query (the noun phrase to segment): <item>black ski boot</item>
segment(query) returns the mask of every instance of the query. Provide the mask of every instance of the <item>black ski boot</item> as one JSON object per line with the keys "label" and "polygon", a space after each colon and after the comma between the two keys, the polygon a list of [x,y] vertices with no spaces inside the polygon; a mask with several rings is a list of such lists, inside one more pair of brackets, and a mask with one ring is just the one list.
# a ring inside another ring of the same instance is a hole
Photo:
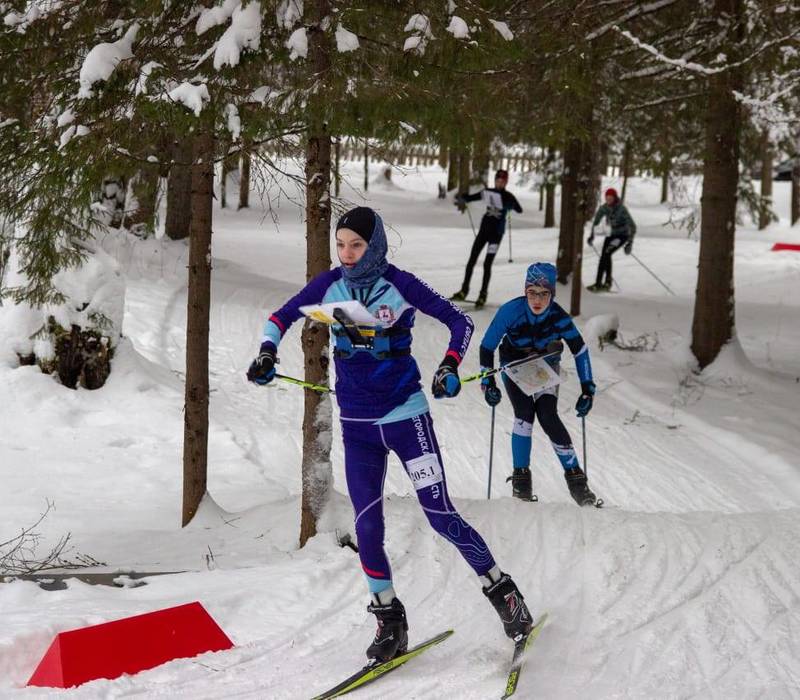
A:
{"label": "black ski boot", "polygon": [[586,475],[580,467],[575,467],[565,470],[564,475],[571,495],[578,505],[583,506],[592,505],[596,505],[597,500],[595,494],[589,489]]}
{"label": "black ski boot", "polygon": [[534,497],[532,491],[532,482],[530,468],[515,468],[512,475],[505,480],[512,482],[512,493],[513,497],[526,501],[534,501],[539,499]]}
{"label": "black ski boot", "polygon": [[368,658],[382,663],[390,660],[406,652],[408,645],[408,627],[404,605],[395,597],[390,604],[386,605],[372,603],[367,607],[368,612],[375,614],[378,626],[374,640],[367,650],[366,654]]}
{"label": "black ski boot", "polygon": [[457,301],[465,301],[467,297],[468,291],[464,291],[463,289],[450,296],[450,300]]}
{"label": "black ski boot", "polygon": [[533,619],[521,593],[509,575],[501,572],[500,579],[488,587],[483,587],[483,592],[490,601],[499,615],[503,624],[506,635],[516,642],[526,635],[530,633],[533,623]]}
{"label": "black ski boot", "polygon": [[487,292],[481,291],[478,296],[475,302],[475,309],[479,309],[485,306],[487,298]]}

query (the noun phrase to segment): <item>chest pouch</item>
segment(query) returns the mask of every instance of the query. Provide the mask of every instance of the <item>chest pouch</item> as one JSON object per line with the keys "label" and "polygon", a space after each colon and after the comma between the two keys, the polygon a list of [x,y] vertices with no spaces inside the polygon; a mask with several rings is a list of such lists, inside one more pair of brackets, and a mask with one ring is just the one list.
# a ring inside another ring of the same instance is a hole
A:
{"label": "chest pouch", "polygon": [[399,349],[391,349],[391,338],[410,337],[410,329],[401,327],[378,328],[374,327],[357,327],[358,335],[340,325],[333,325],[332,330],[335,340],[334,358],[339,359],[348,359],[360,352],[366,352],[379,360],[410,355],[410,347]]}

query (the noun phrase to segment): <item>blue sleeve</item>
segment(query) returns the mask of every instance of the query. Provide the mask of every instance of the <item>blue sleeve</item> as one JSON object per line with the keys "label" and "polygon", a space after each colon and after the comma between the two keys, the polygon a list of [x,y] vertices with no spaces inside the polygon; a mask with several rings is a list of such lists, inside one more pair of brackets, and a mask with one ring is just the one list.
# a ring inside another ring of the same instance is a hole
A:
{"label": "blue sleeve", "polygon": [[511,320],[513,320],[513,313],[508,304],[504,304],[496,313],[485,333],[481,341],[479,350],[480,358],[480,364],[482,368],[492,368],[494,365],[494,352],[507,332]]}
{"label": "blue sleeve", "polygon": [[277,348],[282,338],[293,323],[303,316],[300,307],[306,305],[317,304],[322,301],[328,288],[341,277],[341,271],[339,267],[322,273],[311,280],[303,289],[290,299],[277,311],[271,315],[265,325],[261,344],[270,343]]}
{"label": "blue sleeve", "polygon": [[588,347],[580,334],[571,318],[565,313],[564,315],[568,322],[565,322],[561,331],[561,337],[567,344],[573,354],[579,381],[582,383],[593,381],[592,371]]}
{"label": "blue sleeve", "polygon": [[464,313],[459,307],[443,297],[426,283],[410,273],[393,268],[385,273],[385,278],[394,284],[409,304],[426,314],[440,321],[449,328],[451,336],[446,355],[451,355],[460,363],[466,354],[473,333],[474,325],[470,317]]}

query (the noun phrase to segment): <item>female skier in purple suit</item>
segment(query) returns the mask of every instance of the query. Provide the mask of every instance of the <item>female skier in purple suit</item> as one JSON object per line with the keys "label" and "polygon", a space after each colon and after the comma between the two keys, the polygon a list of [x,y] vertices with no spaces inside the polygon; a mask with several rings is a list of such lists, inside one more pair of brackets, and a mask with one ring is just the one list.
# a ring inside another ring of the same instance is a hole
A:
{"label": "female skier in purple suit", "polygon": [[357,299],[383,324],[367,342],[351,336],[341,324],[332,326],[335,339],[336,395],[341,414],[347,486],[354,511],[359,554],[372,598],[367,610],[377,616],[378,630],[366,656],[385,662],[406,651],[408,642],[406,612],[395,591],[384,545],[383,490],[389,450],[396,452],[415,487],[419,501],[432,527],[455,546],[480,579],[483,590],[499,614],[507,635],[516,640],[531,630],[532,618],[514,581],[499,569],[482,537],[460,516],[449,497],[441,455],[417,365],[411,353],[412,329],[417,309],[447,324],[451,334],[448,349],[433,379],[432,392],[435,398],[455,397],[461,389],[457,369],[467,350],[473,330],[472,320],[420,279],[386,262],[387,244],[382,218],[369,207],[356,207],[341,217],[336,226],[336,246],[341,265],[314,278],[267,321],[259,354],[248,370],[248,380],[264,385],[274,378],[278,344],[290,325],[301,317],[300,306]]}

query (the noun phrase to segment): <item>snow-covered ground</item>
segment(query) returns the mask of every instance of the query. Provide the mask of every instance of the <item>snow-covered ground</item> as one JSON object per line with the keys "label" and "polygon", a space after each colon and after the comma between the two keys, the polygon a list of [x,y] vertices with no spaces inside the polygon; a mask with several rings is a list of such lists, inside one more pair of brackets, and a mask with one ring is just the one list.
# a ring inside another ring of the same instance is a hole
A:
{"label": "snow-covered ground", "polygon": [[[349,529],[351,513],[344,491],[341,439],[335,436],[333,461],[337,494],[320,536],[298,549],[302,390],[277,382],[265,389],[247,384],[243,373],[257,348],[264,317],[304,281],[304,239],[299,205],[282,195],[276,225],[262,210],[216,211],[210,354],[212,393],[208,500],[193,525],[180,530],[182,420],[187,250],[185,244],[108,234],[102,244],[118,261],[127,283],[122,342],[107,386],[95,392],[67,390],[32,367],[19,367],[0,334],[0,542],[34,522],[48,499],[56,504],[39,529],[50,540],[70,532],[74,549],[105,563],[104,570],[186,571],[149,579],[146,587],[118,589],[70,582],[67,589],[48,593],[31,582],[0,583],[0,697],[303,698],[320,692],[360,665],[374,627],[356,554],[335,545],[334,528]],[[639,228],[634,253],[676,292],[673,297],[632,257],[614,257],[618,294],[584,295],[579,327],[598,314],[617,313],[625,342],[647,334],[649,352],[591,347],[599,393],[587,422],[588,472],[595,490],[609,504],[605,510],[578,509],[570,500],[556,459],[538,427],[534,439],[534,485],[541,502],[524,504],[509,498],[511,410],[506,399],[498,408],[493,500],[485,500],[490,414],[476,386],[432,407],[451,489],[463,513],[483,535],[503,568],[516,578],[535,614],[547,610],[551,616],[530,658],[517,696],[544,698],[800,698],[800,295],[800,253],[769,251],[775,240],[800,242],[800,228],[790,229],[785,219],[761,233],[745,225],[736,235],[737,340],[704,375],[690,373],[688,355],[699,243],[666,225],[668,209],[658,204],[659,182],[635,178],[626,199]],[[432,533],[396,459],[387,480],[387,542],[397,589],[409,612],[411,643],[452,626],[457,633],[445,643],[353,697],[374,698],[499,698],[510,645],[477,582],[452,546]],[[230,651],[174,662],[136,676],[92,683],[67,692],[22,687],[56,632],[191,601],[200,600],[237,645]],[[366,198],[346,185],[343,195],[375,206],[386,219],[394,260],[448,294],[458,289],[472,237],[468,219],[434,194],[443,173],[430,168],[394,176],[394,185],[374,185]],[[543,229],[537,194],[520,186],[510,183],[526,211],[512,220],[513,262],[508,262],[508,235],[495,264],[490,305],[520,293],[527,264],[556,256],[557,230]],[[413,346],[427,384],[446,347],[446,329],[420,316]],[[573,370],[562,389],[562,414],[578,446],[581,427],[572,410],[578,389]],[[298,326],[281,344],[282,372],[302,375]],[[477,344],[496,306],[473,313],[478,335],[463,371],[477,370]],[[778,212],[788,213],[788,183],[775,183]],[[584,283],[593,280],[597,259],[587,245]],[[360,164],[352,163],[351,182],[360,182]],[[568,308],[569,289],[559,287],[558,296]]]}

